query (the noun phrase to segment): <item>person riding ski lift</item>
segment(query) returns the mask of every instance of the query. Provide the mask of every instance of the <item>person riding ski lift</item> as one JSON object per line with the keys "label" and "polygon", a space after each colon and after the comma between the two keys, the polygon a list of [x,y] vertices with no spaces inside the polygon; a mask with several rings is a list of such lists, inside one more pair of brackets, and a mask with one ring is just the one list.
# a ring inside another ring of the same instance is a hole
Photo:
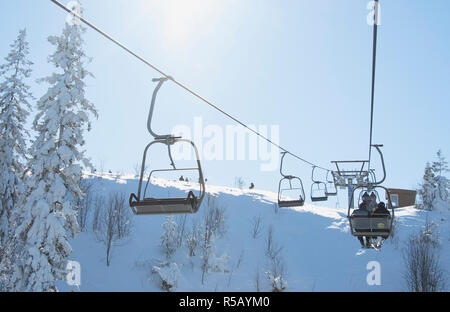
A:
{"label": "person riding ski lift", "polygon": [[[376,201],[376,196],[374,192],[372,192],[369,196],[368,192],[365,192],[362,197],[362,201],[359,206],[359,209],[354,212],[355,215],[365,216],[369,216],[373,214],[376,210],[378,207],[378,205]],[[372,241],[375,237],[376,240],[376,236],[366,236],[362,237],[358,237],[362,247],[365,248],[371,248],[372,242]]]}
{"label": "person riding ski lift", "polygon": [[[390,216],[390,213],[386,207],[386,204],[384,202],[380,202],[378,205],[377,209],[375,210],[374,214],[386,216]],[[389,237],[385,236],[381,236],[382,240],[383,241],[387,239]]]}
{"label": "person riding ski lift", "polygon": [[390,215],[390,214],[387,208],[386,209],[386,204],[384,202],[380,202],[377,207],[377,208],[374,213],[377,214],[379,214]]}

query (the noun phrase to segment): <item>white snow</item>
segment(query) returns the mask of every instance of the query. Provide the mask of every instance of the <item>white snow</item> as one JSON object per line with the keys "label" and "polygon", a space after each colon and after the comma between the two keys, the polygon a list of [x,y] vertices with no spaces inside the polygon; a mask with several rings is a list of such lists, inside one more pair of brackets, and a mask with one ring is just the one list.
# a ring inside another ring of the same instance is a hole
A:
{"label": "white snow", "polygon": [[[308,204],[301,208],[281,209],[276,214],[274,207],[278,195],[272,192],[259,190],[242,190],[229,187],[207,185],[207,192],[215,196],[226,209],[228,230],[224,237],[216,240],[215,253],[223,256],[216,265],[225,266],[226,259],[227,268],[208,273],[203,286],[201,282],[201,251],[195,257],[189,258],[185,247],[181,249],[170,259],[170,263],[176,263],[177,269],[168,267],[167,272],[159,270],[160,273],[177,279],[175,291],[255,291],[255,278],[258,269],[263,291],[270,291],[271,287],[266,274],[268,268],[265,256],[265,240],[268,227],[273,226],[275,243],[283,247],[282,252],[287,271],[283,282],[288,285],[286,291],[401,291],[406,290],[402,275],[403,269],[402,249],[410,233],[421,230],[427,217],[440,225],[441,261],[448,273],[450,266],[450,245],[449,218],[442,219],[442,214],[417,210],[413,207],[396,209],[398,225],[394,240],[388,239],[380,251],[372,250],[361,250],[359,242],[349,234],[346,210],[321,207]],[[127,242],[113,248],[110,268],[106,266],[104,246],[96,240],[91,231],[81,234],[70,242],[74,251],[70,258],[81,263],[81,291],[162,291],[152,277],[152,269],[165,261],[160,244],[160,238],[164,230],[161,225],[166,221],[166,216],[132,216],[133,227],[131,236]],[[97,190],[102,193],[115,192],[135,193],[138,181],[133,175],[96,174],[85,174],[86,178],[95,179]],[[184,196],[192,184],[184,182],[153,179],[152,196]],[[381,266],[381,286],[369,286],[366,281],[368,271],[366,267],[370,261],[378,261]],[[262,219],[263,227],[262,235],[255,240],[252,236],[252,219],[260,214]],[[189,215],[186,223],[189,227],[192,220],[201,217],[203,206],[197,215]],[[58,282],[58,289],[69,292],[72,288],[63,282]],[[272,276],[274,280],[280,277]]]}

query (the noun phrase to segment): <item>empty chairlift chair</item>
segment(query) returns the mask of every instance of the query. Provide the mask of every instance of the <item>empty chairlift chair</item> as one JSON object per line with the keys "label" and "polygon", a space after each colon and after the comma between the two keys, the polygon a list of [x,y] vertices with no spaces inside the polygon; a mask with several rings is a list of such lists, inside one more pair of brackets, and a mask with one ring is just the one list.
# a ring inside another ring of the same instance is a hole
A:
{"label": "empty chairlift chair", "polygon": [[[285,151],[282,156],[280,168],[280,172],[282,176],[282,178],[279,183],[278,196],[278,206],[281,208],[296,207],[300,207],[304,205],[305,201],[305,194],[302,181],[299,177],[294,176],[290,175],[285,175],[283,172],[283,167],[284,159],[287,153]],[[295,192],[299,197],[295,199],[291,199],[284,195],[287,192]]]}
{"label": "empty chairlift chair", "polygon": [[[151,122],[157,94],[162,85],[169,78],[153,79],[153,81],[158,83],[153,95],[147,126],[150,133],[156,140],[147,145],[144,152],[137,195],[133,193],[130,195],[129,204],[134,214],[139,215],[174,214],[197,213],[205,194],[205,184],[197,149],[193,142],[179,137],[175,137],[171,135],[158,135],[152,131]],[[177,198],[155,198],[146,196],[147,190],[150,183],[152,175],[157,172],[173,172],[176,171],[197,171],[199,179],[198,181],[199,189],[197,195],[193,191],[189,191],[187,197]],[[168,153],[172,168],[168,169],[160,169],[154,170],[149,174],[144,191],[143,187],[146,163],[148,150],[156,144],[161,144],[166,145],[168,149]],[[171,146],[180,143],[186,143],[190,144],[195,152],[197,160],[197,166],[192,168],[177,168],[172,158],[171,151]]]}
{"label": "empty chairlift chair", "polygon": [[312,170],[312,182],[313,182],[311,186],[311,201],[314,202],[320,202],[327,201],[328,199],[328,194],[327,187],[326,183],[316,180],[315,179],[315,175],[314,175],[316,167],[315,165]]}
{"label": "empty chairlift chair", "polygon": [[337,190],[336,184],[334,176],[331,171],[328,171],[327,174],[326,190],[326,194],[328,197],[331,196],[337,196],[338,191]]}

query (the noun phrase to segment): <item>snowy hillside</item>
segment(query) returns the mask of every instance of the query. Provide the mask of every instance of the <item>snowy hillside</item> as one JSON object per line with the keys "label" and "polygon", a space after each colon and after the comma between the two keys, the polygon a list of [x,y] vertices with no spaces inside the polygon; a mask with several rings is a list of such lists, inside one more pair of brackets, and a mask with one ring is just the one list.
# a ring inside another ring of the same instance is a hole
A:
{"label": "snowy hillside", "polygon": [[[450,233],[449,229],[450,215],[445,211],[428,213],[411,208],[398,209],[396,213],[397,223],[394,239],[389,239],[380,251],[372,250],[361,250],[359,242],[349,234],[346,209],[332,209],[305,204],[302,208],[275,210],[277,194],[267,191],[238,189],[207,185],[207,192],[215,197],[218,203],[225,208],[227,230],[224,236],[216,241],[215,255],[219,258],[225,254],[229,256],[224,272],[210,272],[206,275],[203,286],[199,253],[193,257],[189,257],[186,247],[180,247],[171,261],[176,263],[180,269],[180,275],[176,291],[256,291],[256,276],[259,275],[260,291],[271,291],[265,272],[268,264],[265,254],[267,233],[272,226],[275,244],[282,247],[281,253],[286,270],[287,291],[403,291],[406,287],[402,275],[404,271],[402,252],[409,234],[421,230],[427,218],[439,224],[441,262],[450,273]],[[132,215],[132,231],[129,237],[113,247],[110,267],[106,265],[105,246],[97,240],[90,225],[87,230],[71,241],[73,252],[70,259],[81,263],[81,291],[161,291],[151,268],[165,259],[160,246],[161,237],[166,216],[136,216]],[[105,195],[111,192],[123,192],[128,196],[137,189],[137,180],[132,176],[119,176],[111,174],[88,175],[88,179],[95,182],[95,193]],[[190,183],[154,180],[152,190],[156,196],[185,196],[185,192],[190,189]],[[369,271],[366,267],[370,261],[378,261],[381,265],[381,286],[369,286],[365,280]],[[252,235],[254,220],[261,215],[262,231],[256,239]],[[206,197],[198,214],[187,217],[186,227],[190,227],[193,220],[201,220],[206,202]],[[60,281],[57,286],[62,292],[73,289]]]}

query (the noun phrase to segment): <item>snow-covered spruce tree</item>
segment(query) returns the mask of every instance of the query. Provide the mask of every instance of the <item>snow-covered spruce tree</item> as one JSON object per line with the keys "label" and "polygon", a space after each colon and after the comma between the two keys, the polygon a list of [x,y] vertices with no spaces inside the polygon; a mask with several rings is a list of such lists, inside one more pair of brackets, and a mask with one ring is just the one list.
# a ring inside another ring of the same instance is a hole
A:
{"label": "snow-covered spruce tree", "polygon": [[[9,235],[11,218],[12,212],[19,200],[19,196],[23,189],[22,179],[24,174],[24,165],[26,158],[26,144],[25,140],[28,136],[28,133],[24,127],[24,125],[31,109],[29,101],[33,99],[25,80],[30,77],[32,62],[28,61],[29,46],[26,40],[26,30],[21,30],[17,38],[11,46],[11,51],[5,59],[6,63],[0,66],[0,249],[1,249]],[[2,253],[0,250],[0,262]]]}
{"label": "snow-covered spruce tree", "polygon": [[85,130],[90,130],[90,113],[97,117],[95,107],[85,97],[85,79],[91,74],[83,68],[88,60],[83,49],[82,34],[85,30],[79,25],[66,25],[61,36],[50,36],[49,41],[57,50],[47,59],[59,71],[41,80],[50,84],[47,93],[41,97],[37,104],[38,112],[32,127],[38,134],[30,150],[31,159],[29,165],[32,175],[28,178],[26,199],[21,206],[20,222],[16,230],[16,235],[20,242],[20,262],[16,263],[11,281],[13,290],[32,291],[56,291],[55,281],[65,279],[67,259],[72,250],[68,240],[68,234],[75,235],[78,230],[75,201],[83,196],[80,186],[83,166],[91,167],[89,160],[85,156],[85,151],[81,149],[85,142],[83,136]]}
{"label": "snow-covered spruce tree", "polygon": [[[441,149],[437,153],[437,160],[432,162],[432,169],[434,176],[434,180],[436,188],[436,196],[435,194],[436,199],[443,202],[444,205],[448,203],[450,183],[449,179],[445,175],[450,171],[448,167],[448,163],[443,155]],[[438,204],[440,203],[435,203]]]}
{"label": "snow-covered spruce tree", "polygon": [[161,246],[165,256],[168,261],[173,255],[176,251],[178,246],[178,233],[177,229],[178,225],[175,221],[173,216],[168,216],[162,226],[164,228],[164,232],[161,237]]}
{"label": "snow-covered spruce tree", "polygon": [[448,207],[449,194],[450,182],[446,175],[449,171],[448,167],[448,163],[440,150],[437,153],[437,160],[431,163],[433,164],[427,163],[422,183],[418,192],[421,199],[419,206],[420,209],[430,210],[439,209],[443,207]]}
{"label": "snow-covered spruce tree", "polygon": [[419,197],[421,198],[421,202],[418,206],[419,209],[428,210],[433,210],[433,203],[435,199],[436,188],[435,181],[435,177],[431,166],[428,162],[426,165],[422,183],[420,184],[420,188],[418,191]]}

